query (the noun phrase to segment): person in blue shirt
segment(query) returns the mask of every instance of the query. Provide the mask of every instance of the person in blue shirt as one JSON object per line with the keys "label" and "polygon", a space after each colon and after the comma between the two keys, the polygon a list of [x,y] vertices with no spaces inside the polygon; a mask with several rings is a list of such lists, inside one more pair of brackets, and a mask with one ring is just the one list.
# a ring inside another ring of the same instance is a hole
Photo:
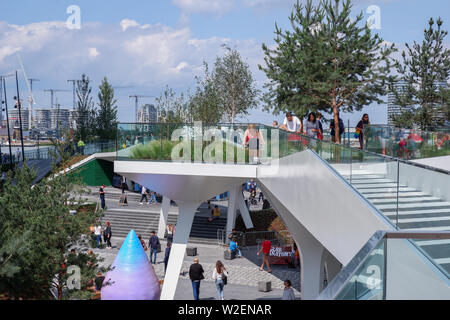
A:
{"label": "person in blue shirt", "polygon": [[229,246],[229,250],[238,257],[241,258],[242,256],[242,255],[238,247],[238,246],[236,238],[233,238],[230,242]]}

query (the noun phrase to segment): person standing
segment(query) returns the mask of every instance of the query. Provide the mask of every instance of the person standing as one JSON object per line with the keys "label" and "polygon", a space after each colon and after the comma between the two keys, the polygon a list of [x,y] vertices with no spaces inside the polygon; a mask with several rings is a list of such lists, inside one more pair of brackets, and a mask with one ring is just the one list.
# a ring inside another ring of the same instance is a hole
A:
{"label": "person standing", "polygon": [[174,228],[172,224],[168,224],[166,228],[167,232],[167,244],[171,243],[173,242]]}
{"label": "person standing", "polygon": [[224,296],[223,289],[224,291],[224,286],[226,283],[228,275],[228,273],[225,267],[222,262],[219,259],[216,263],[216,266],[213,272],[212,278],[215,282],[215,283],[217,290],[218,296],[218,300],[224,300]]}
{"label": "person standing", "polygon": [[258,269],[261,271],[265,270],[264,269],[264,265],[266,265],[269,273],[271,273],[270,262],[269,257],[272,244],[270,240],[267,239],[267,236],[264,236],[264,241],[262,244],[261,249],[257,252],[258,257],[261,253],[262,251],[263,257],[263,261],[261,267]]}
{"label": "person standing", "polygon": [[300,120],[297,116],[293,116],[291,112],[287,112],[283,124],[279,128],[290,132],[299,133],[301,133],[303,130],[302,124]]}
{"label": "person standing", "polygon": [[201,300],[199,299],[200,293],[200,283],[204,278],[204,272],[203,268],[201,264],[199,264],[199,259],[195,258],[193,263],[190,267],[189,272],[189,276],[192,283],[193,292],[194,300]]}
{"label": "person standing", "polygon": [[165,250],[164,265],[164,273],[166,273],[168,263],[170,255],[171,248],[172,244],[172,242],[167,242],[167,246]]}
{"label": "person standing", "polygon": [[285,288],[284,289],[283,293],[282,300],[295,300],[295,295],[293,290],[291,286],[291,281],[289,280],[285,280],[284,283]]}
{"label": "person standing", "polygon": [[314,113],[311,112],[308,116],[308,118],[305,125],[306,133],[306,135],[313,138],[317,138],[319,135],[320,131],[320,127],[318,122]]}
{"label": "person standing", "polygon": [[112,233],[111,226],[109,221],[106,222],[106,227],[104,231],[103,232],[104,241],[107,245],[107,249],[111,249],[112,248],[111,241]]}
{"label": "person standing", "polygon": [[279,124],[278,125],[278,121],[274,120],[272,124],[272,125],[274,128],[278,128]]}
{"label": "person standing", "polygon": [[125,192],[125,190],[127,186],[127,181],[125,176],[122,176],[121,185],[122,194],[126,193]]}
{"label": "person standing", "polygon": [[[156,235],[155,231],[151,231],[151,236],[149,240],[150,256],[150,261],[152,264],[156,264],[157,253],[158,251],[158,247],[160,244],[159,238]],[[153,257],[153,261],[152,259]]]}
{"label": "person standing", "polygon": [[360,149],[362,150],[364,146],[364,137],[363,133],[364,127],[365,125],[369,125],[370,123],[368,114],[364,114],[362,118],[358,123],[356,127],[357,133],[359,134],[358,139],[359,137]]}
{"label": "person standing", "polygon": [[96,242],[96,247],[99,248],[101,243],[102,228],[99,222],[98,222],[97,226],[94,227],[94,234]]}
{"label": "person standing", "polygon": [[323,126],[321,121],[322,117],[322,114],[319,112],[317,112],[316,116],[319,127],[319,131],[318,138],[319,140],[323,140]]}
{"label": "person standing", "polygon": [[145,202],[148,203],[147,192],[147,190],[145,186],[142,186],[141,191],[141,196],[140,205],[143,205],[143,201],[145,198]]}
{"label": "person standing", "polygon": [[105,185],[103,184],[100,188],[99,190],[101,205],[102,210],[104,210],[106,206],[105,201]]}
{"label": "person standing", "polygon": [[334,119],[331,120],[330,125],[331,134],[332,142],[339,143],[342,138],[343,133],[344,135],[345,127],[343,121],[339,116],[339,114],[338,115],[339,136],[339,141],[336,141],[335,136],[335,130],[334,123]]}

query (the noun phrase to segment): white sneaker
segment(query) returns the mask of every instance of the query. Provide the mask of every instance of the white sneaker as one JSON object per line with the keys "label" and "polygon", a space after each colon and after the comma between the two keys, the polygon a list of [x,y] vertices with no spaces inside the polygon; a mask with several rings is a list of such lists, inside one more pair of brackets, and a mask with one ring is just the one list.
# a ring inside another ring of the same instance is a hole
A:
{"label": "white sneaker", "polygon": [[142,201],[141,203],[140,201],[140,205],[143,205]]}

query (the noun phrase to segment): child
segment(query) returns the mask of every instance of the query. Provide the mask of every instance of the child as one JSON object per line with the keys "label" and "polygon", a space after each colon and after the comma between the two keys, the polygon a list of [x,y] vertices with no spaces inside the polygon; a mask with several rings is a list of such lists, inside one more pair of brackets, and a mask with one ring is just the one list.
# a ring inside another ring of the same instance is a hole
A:
{"label": "child", "polygon": [[283,293],[282,300],[295,300],[295,295],[293,290],[291,287],[291,281],[289,280],[285,280],[284,283],[285,287]]}

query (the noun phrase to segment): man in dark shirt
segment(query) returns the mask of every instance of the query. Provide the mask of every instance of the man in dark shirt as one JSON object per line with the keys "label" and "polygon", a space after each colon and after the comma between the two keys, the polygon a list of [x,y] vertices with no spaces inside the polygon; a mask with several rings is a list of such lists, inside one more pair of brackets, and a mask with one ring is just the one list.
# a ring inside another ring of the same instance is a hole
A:
{"label": "man in dark shirt", "polygon": [[200,286],[200,282],[203,278],[204,280],[204,274],[203,276],[204,271],[201,264],[199,264],[199,259],[195,258],[193,263],[190,267],[189,274],[192,284],[194,299],[195,300],[199,300]]}
{"label": "man in dark shirt", "polygon": [[[150,256],[150,261],[152,264],[156,264],[156,260],[158,249],[159,244],[160,246],[159,238],[155,235],[155,231],[151,231],[151,236],[149,240]],[[153,262],[152,260],[153,257]]]}

